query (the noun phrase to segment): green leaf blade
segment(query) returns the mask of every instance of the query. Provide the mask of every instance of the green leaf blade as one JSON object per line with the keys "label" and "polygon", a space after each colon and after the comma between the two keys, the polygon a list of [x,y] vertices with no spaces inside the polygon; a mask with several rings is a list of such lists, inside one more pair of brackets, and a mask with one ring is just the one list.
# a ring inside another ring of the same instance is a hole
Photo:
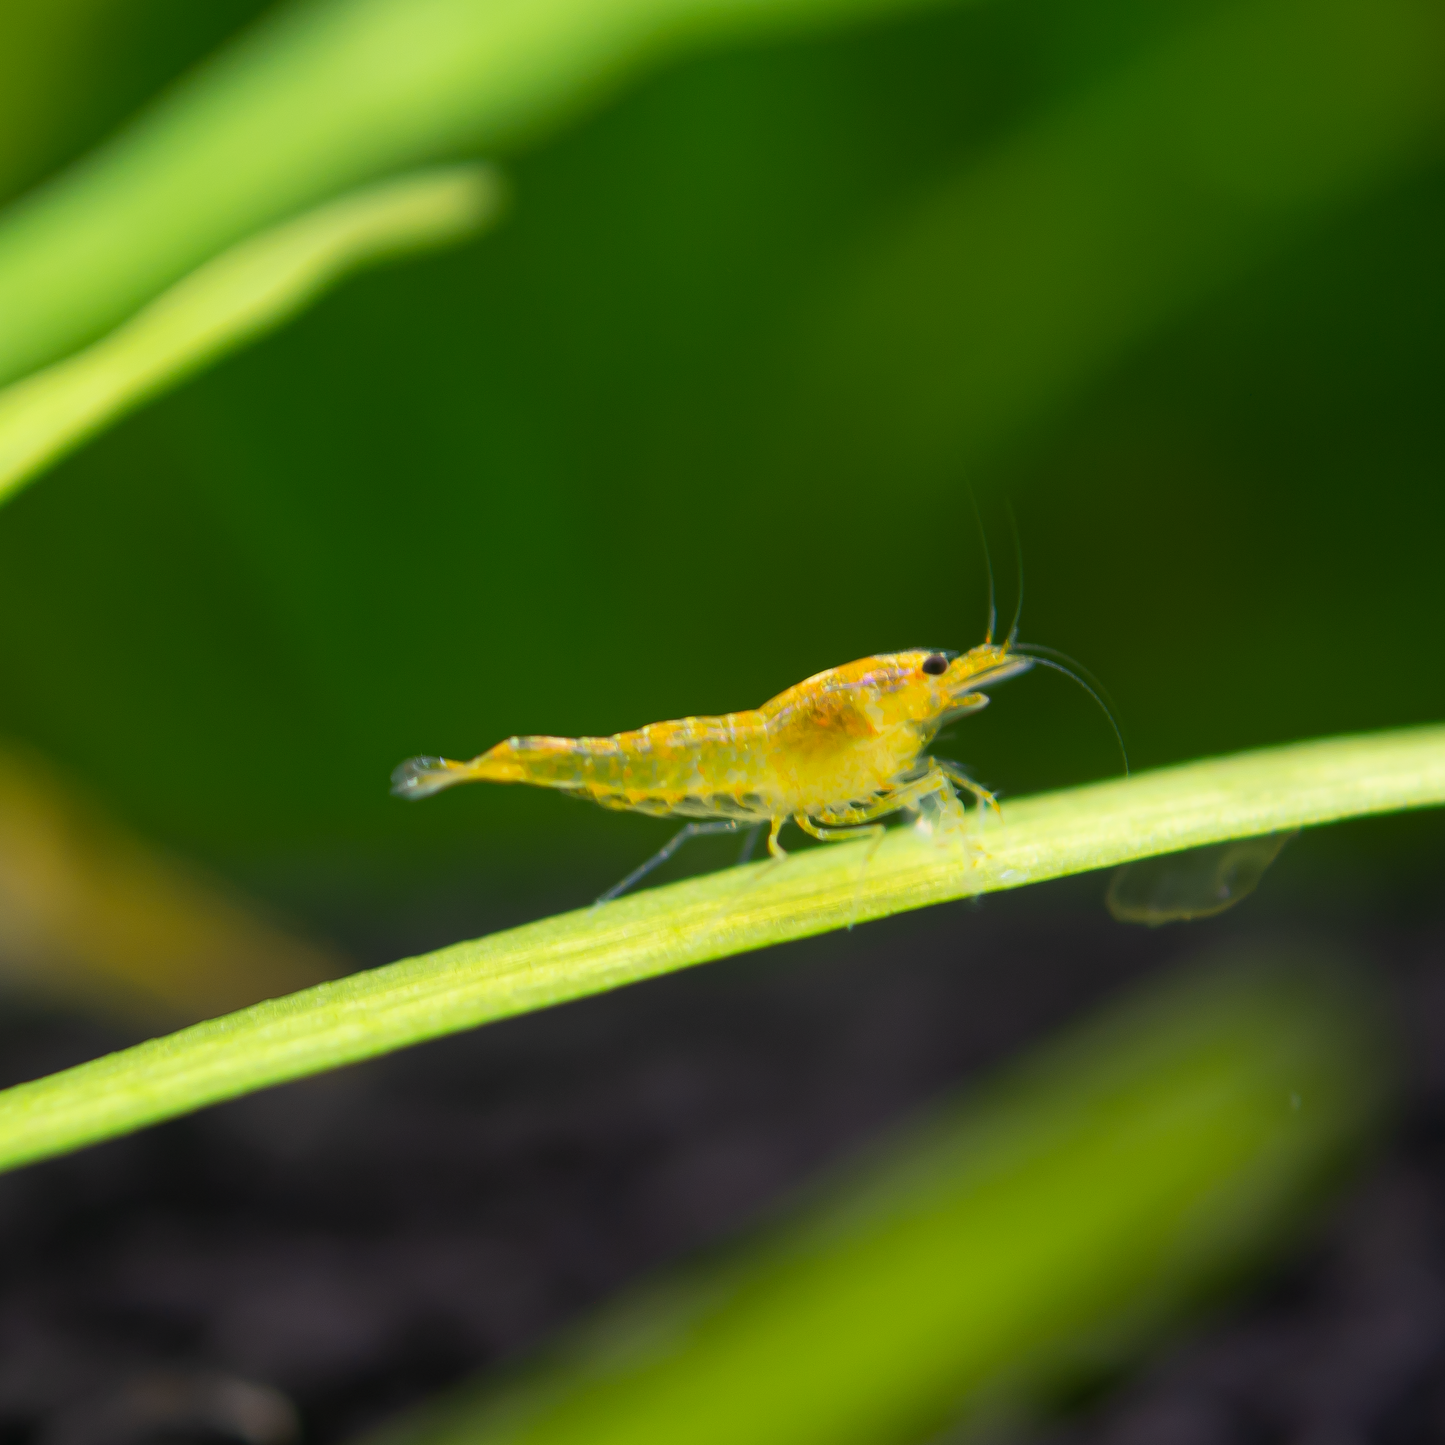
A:
{"label": "green leaf blade", "polygon": [[0,502],[104,427],[197,370],[285,323],[353,269],[395,254],[448,244],[478,233],[500,210],[501,184],[496,172],[485,166],[463,166],[409,175],[341,198],[232,247],[172,287],[109,336],[78,353],[0,391]]}
{"label": "green leaf blade", "polygon": [[864,870],[864,844],[805,851],[781,864],[747,865],[491,935],[264,1003],[0,1093],[0,1168],[16,1167],[269,1086],[393,1051],[408,1045],[709,961],[924,906],[1225,840],[1387,811],[1445,804],[1445,727],[1435,727],[1314,742],[1201,762],[1005,805],[1004,824],[985,834],[986,851],[962,861],[958,852],[904,829],[892,832]]}

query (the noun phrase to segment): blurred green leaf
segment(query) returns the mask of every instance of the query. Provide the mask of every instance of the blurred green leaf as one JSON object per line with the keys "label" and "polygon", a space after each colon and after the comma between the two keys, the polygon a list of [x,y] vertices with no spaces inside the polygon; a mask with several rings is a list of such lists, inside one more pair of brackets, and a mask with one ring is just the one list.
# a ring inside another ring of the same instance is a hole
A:
{"label": "blurred green leaf", "polygon": [[227,353],[282,325],[353,268],[401,253],[448,244],[474,235],[497,215],[501,183],[490,167],[468,166],[416,174],[381,184],[337,200],[233,247],[178,283],[104,340],[0,392],[0,502],[50,464],[123,414]]}
{"label": "blurred green leaf", "polygon": [[65,102],[71,98],[63,85],[56,85],[58,74],[72,68],[91,72],[95,58],[87,41],[97,18],[115,0],[45,0],[41,3],[15,3],[0,7],[0,191],[8,190],[14,176],[25,169],[27,144],[65,127]]}
{"label": "blurred green leaf", "polygon": [[1445,727],[1319,742],[1204,762],[1007,804],[1002,824],[985,832],[979,849],[928,840],[911,829],[893,829],[870,862],[865,844],[821,847],[775,863],[747,865],[514,929],[270,1001],[0,1093],[0,1168],[47,1157],[225,1099],[485,1023],[696,964],[915,908],[1238,837],[1312,825],[1345,817],[1445,803]]}
{"label": "blurred green leaf", "polygon": [[98,152],[18,205],[0,223],[0,380],[9,380],[93,338],[198,264],[247,235],[362,180],[466,147],[493,150],[556,120],[635,67],[687,44],[728,34],[770,30],[920,3],[915,0],[330,0],[289,6],[234,43]]}
{"label": "blurred green leaf", "polygon": [[1253,950],[1214,958],[1111,1009],[964,1100],[943,1105],[731,1252],[637,1289],[536,1359],[366,1437],[380,1445],[892,1445],[896,1442],[1006,1438],[1054,1390],[1091,1383],[1149,1349],[1198,1297],[1297,1229],[1323,1180],[1376,1121],[1389,1077],[1381,1004],[1359,978],[1309,957]]}
{"label": "blurred green leaf", "polygon": [[204,5],[176,5],[173,0],[6,0],[0,7],[0,197],[6,200],[90,148],[152,96],[266,7],[271,0],[210,0]]}
{"label": "blurred green leaf", "polygon": [[1010,138],[898,218],[837,279],[824,301],[811,374],[841,456],[854,465],[948,478],[1068,402],[1141,343],[1328,215],[1445,152],[1445,10],[1432,0],[1249,0],[1213,7]]}

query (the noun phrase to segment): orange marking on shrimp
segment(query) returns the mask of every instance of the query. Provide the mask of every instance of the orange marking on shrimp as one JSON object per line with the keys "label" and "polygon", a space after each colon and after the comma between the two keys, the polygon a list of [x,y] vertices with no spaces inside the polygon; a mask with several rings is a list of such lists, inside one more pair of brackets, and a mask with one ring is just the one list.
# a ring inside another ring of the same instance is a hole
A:
{"label": "orange marking on shrimp", "polygon": [[958,656],[924,649],[869,657],[818,674],[788,689],[757,709],[714,717],[688,717],[606,737],[512,737],[468,762],[426,757],[410,759],[392,773],[393,793],[416,799],[460,782],[523,783],[566,791],[606,807],[696,820],[656,857],[603,897],[616,896],[695,833],[728,831],[757,824],[769,824],[768,848],[775,858],[785,856],[777,835],[789,819],[823,842],[881,836],[880,818],[901,811],[934,817],[951,826],[964,817],[955,784],[972,793],[981,805],[997,806],[992,796],[954,765],[928,757],[927,749],[942,727],[989,702],[983,689],[1028,669],[1036,659],[1014,652],[1012,638],[1002,643],[986,642]]}

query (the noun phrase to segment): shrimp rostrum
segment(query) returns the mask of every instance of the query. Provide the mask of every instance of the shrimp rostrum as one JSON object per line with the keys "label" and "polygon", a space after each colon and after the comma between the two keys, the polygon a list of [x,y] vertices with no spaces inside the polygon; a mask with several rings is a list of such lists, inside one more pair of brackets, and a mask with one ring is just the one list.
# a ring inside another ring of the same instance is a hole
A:
{"label": "shrimp rostrum", "polygon": [[767,824],[770,854],[781,859],[780,829],[789,820],[822,842],[882,837],[884,817],[903,810],[944,831],[964,822],[960,788],[996,812],[996,799],[955,764],[929,756],[927,749],[944,726],[987,705],[987,688],[1029,668],[1038,659],[1015,652],[1012,640],[983,643],[960,655],[923,649],[869,657],[821,673],[788,689],[757,709],[712,717],[688,717],[606,737],[513,736],[468,762],[421,756],[401,764],[393,774],[393,793],[415,799],[464,781],[523,783],[558,789],[609,808],[694,820],[655,857],[603,897],[622,892],[691,836]]}

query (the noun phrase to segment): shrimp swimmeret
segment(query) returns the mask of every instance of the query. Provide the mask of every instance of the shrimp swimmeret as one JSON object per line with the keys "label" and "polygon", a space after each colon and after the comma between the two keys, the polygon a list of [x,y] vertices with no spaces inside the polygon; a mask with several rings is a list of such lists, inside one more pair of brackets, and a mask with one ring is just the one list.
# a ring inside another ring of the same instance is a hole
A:
{"label": "shrimp swimmeret", "polygon": [[421,756],[400,764],[392,776],[393,793],[416,799],[461,782],[515,782],[559,789],[614,809],[706,821],[692,822],[653,858],[602,897],[606,900],[624,891],[690,837],[768,823],[770,853],[780,859],[779,831],[789,818],[809,835],[826,842],[882,837],[882,818],[903,809],[948,830],[963,822],[965,812],[957,787],[997,811],[994,796],[953,764],[925,752],[942,727],[988,704],[983,689],[1023,672],[1040,659],[1018,653],[1012,640],[984,643],[960,655],[923,649],[869,657],[825,671],[794,686],[753,711],[661,722],[606,738],[512,737],[468,762]]}

